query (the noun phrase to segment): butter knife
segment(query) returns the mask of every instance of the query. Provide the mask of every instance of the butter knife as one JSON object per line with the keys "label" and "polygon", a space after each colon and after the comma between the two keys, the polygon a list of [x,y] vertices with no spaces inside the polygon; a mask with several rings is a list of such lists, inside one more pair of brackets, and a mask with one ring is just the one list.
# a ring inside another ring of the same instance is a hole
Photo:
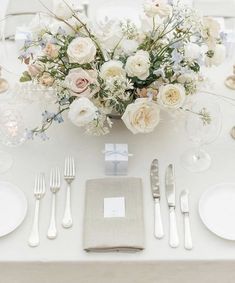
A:
{"label": "butter knife", "polygon": [[170,232],[169,241],[169,245],[174,248],[178,247],[179,245],[179,239],[177,227],[175,209],[176,204],[175,203],[176,196],[175,195],[175,187],[174,172],[174,168],[172,164],[169,164],[166,170],[165,181],[166,196],[168,204],[169,210],[169,226]]}
{"label": "butter knife", "polygon": [[160,193],[159,174],[159,167],[158,160],[156,159],[154,159],[151,164],[150,173],[150,180],[151,184],[152,194],[154,201],[154,234],[157,239],[160,239],[164,237],[164,233],[163,229],[161,213],[160,200]]}
{"label": "butter knife", "polygon": [[186,191],[182,191],[180,198],[181,210],[184,216],[184,245],[185,249],[190,250],[193,248],[192,239],[191,229],[190,225],[189,210],[189,193]]}

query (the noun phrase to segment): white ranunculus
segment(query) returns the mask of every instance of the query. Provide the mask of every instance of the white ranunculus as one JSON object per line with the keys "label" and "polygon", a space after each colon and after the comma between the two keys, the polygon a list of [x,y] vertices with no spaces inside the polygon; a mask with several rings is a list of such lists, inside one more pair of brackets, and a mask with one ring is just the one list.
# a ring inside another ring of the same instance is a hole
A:
{"label": "white ranunculus", "polygon": [[73,39],[71,43],[69,45],[67,51],[67,55],[68,53],[70,63],[75,63],[84,64],[92,62],[95,58],[96,52],[96,47],[94,43],[90,38],[86,37],[78,37],[74,39]]}
{"label": "white ranunculus", "polygon": [[145,80],[149,76],[150,60],[148,51],[138,50],[135,55],[128,57],[126,64],[125,69],[129,77],[136,77],[140,79],[141,80]]}
{"label": "white ranunculus", "polygon": [[73,7],[72,3],[67,2],[65,3],[64,1],[60,1],[60,2],[56,4],[54,9],[54,13],[56,16],[58,18],[62,20],[67,20],[73,16]]}
{"label": "white ranunculus", "polygon": [[146,1],[145,5],[144,3],[144,8],[145,14],[149,17],[154,17],[154,16],[158,15],[162,17],[166,17],[171,15],[172,13],[172,6],[168,5],[166,0],[152,0],[150,1]]}
{"label": "white ranunculus", "polygon": [[134,103],[128,105],[122,117],[122,119],[124,122],[126,126],[133,134],[142,133],[147,133],[152,132],[159,123],[160,119],[160,111],[159,107],[155,102],[151,101],[147,98],[137,98]]}
{"label": "white ranunculus", "polygon": [[85,126],[89,123],[93,121],[97,116],[97,108],[88,98],[84,97],[81,98],[77,99],[76,99],[71,103],[70,108],[68,113],[68,117],[75,126],[81,127]]}
{"label": "white ranunculus", "polygon": [[126,74],[125,70],[123,68],[123,63],[120,61],[115,60],[111,60],[107,62],[106,62],[101,66],[100,73],[100,77],[105,80],[111,78],[125,76]]}
{"label": "white ranunculus", "polygon": [[105,21],[97,23],[93,28],[94,31],[96,36],[101,43],[102,47],[109,51],[111,51],[117,46],[121,39],[122,39],[123,35],[120,25],[119,21],[107,19]]}
{"label": "white ranunculus", "polygon": [[155,26],[155,28],[161,29],[160,25],[162,25],[162,29],[163,27],[162,22],[163,24],[163,19],[161,18],[157,15],[154,17],[154,21],[153,23],[153,19],[149,17],[144,14],[145,15],[140,15],[141,29],[143,32],[148,33],[146,32],[151,32],[153,30],[153,26]]}
{"label": "white ranunculus", "polygon": [[214,65],[217,66],[221,64],[222,64],[225,59],[226,55],[226,49],[224,45],[222,44],[216,44],[216,45],[213,51],[214,51],[214,55],[210,59],[207,55],[205,59],[206,66],[210,66]]}
{"label": "white ranunculus", "polygon": [[194,73],[184,73],[186,74],[181,74],[177,79],[177,80],[180,84],[191,83],[189,82],[194,82],[198,81],[198,75],[197,75]]}
{"label": "white ranunculus", "polygon": [[167,84],[169,85],[164,85],[159,88],[158,101],[162,106],[172,109],[177,109],[183,105],[186,97],[185,90],[185,89],[182,85],[178,84]]}
{"label": "white ranunculus", "polygon": [[187,43],[185,47],[184,48],[185,55],[186,59],[190,60],[194,60],[199,58],[201,54],[201,50],[200,46],[194,43]]}
{"label": "white ranunculus", "polygon": [[126,39],[122,40],[122,41],[120,45],[121,47],[121,51],[122,49],[124,53],[130,56],[131,55],[135,52],[136,52],[137,49],[139,44],[138,43],[136,40]]}

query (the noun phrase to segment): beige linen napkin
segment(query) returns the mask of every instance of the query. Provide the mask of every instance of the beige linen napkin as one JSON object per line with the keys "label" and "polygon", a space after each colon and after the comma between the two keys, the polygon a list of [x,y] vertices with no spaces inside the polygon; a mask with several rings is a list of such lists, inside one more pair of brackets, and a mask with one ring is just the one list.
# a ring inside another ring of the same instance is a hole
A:
{"label": "beige linen napkin", "polygon": [[[88,180],[86,184],[86,197],[85,204],[84,227],[84,250],[91,252],[106,252],[113,251],[136,252],[144,249],[144,230],[143,207],[143,203],[142,180],[139,178],[124,178],[115,177],[113,178],[109,178]],[[104,218],[104,198],[115,198],[118,197],[125,197],[125,217],[109,218]]]}

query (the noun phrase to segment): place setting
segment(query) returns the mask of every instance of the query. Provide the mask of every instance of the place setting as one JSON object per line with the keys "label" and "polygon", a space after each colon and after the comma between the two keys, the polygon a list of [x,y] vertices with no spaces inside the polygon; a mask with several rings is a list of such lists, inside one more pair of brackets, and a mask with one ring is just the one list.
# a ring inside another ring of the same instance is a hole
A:
{"label": "place setting", "polygon": [[[200,11],[195,8],[210,4],[193,1],[168,1],[164,0],[120,1],[93,0],[77,2],[68,0],[48,1],[24,1],[19,5],[8,0],[7,9],[0,21],[0,139],[0,243],[2,250],[0,262],[9,264],[12,271],[5,283],[29,281],[15,278],[14,271],[22,279],[29,271],[36,283],[45,282],[60,283],[89,282],[142,282],[146,283],[159,282],[216,282],[230,283],[230,278],[221,275],[233,274],[223,264],[234,263],[235,226],[232,220],[235,215],[234,143],[235,129],[233,125],[235,100],[233,96],[235,82],[234,37],[235,15],[231,16],[232,7],[231,0],[213,14],[215,3]],[[228,6],[231,10],[225,15],[221,14]],[[217,280],[212,280],[213,273]]]}

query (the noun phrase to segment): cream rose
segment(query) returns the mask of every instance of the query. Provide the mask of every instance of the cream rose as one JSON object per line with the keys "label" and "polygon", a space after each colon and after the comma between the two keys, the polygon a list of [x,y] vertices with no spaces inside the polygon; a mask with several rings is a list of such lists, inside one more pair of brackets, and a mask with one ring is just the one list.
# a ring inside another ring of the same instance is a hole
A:
{"label": "cream rose", "polygon": [[139,50],[141,51],[137,51],[135,55],[128,57],[126,64],[125,69],[129,77],[136,77],[140,79],[141,80],[145,80],[149,75],[150,61],[149,54],[147,51]]}
{"label": "cream rose", "polygon": [[93,121],[97,116],[97,112],[98,110],[96,106],[87,98],[85,97],[81,97],[83,98],[76,99],[71,103],[70,108],[68,112],[68,117],[73,124],[79,127],[82,127]]}
{"label": "cream rose", "polygon": [[171,15],[172,13],[172,7],[166,3],[168,2],[164,0],[154,0],[152,1],[148,1],[144,4],[144,8],[145,14],[149,17],[153,17],[157,15],[161,16],[162,17],[166,17]]}
{"label": "cream rose", "polygon": [[75,63],[84,64],[92,62],[95,58],[96,52],[96,47],[92,40],[90,38],[86,37],[77,37],[70,43],[67,50],[67,55],[68,53],[70,63]]}
{"label": "cream rose", "polygon": [[186,59],[190,60],[194,60],[199,58],[201,53],[201,49],[200,46],[194,43],[188,43],[184,48],[185,55]]}
{"label": "cream rose", "polygon": [[85,97],[91,97],[99,90],[98,86],[97,77],[97,72],[93,70],[85,70],[81,68],[76,68],[71,70],[70,70],[68,75],[66,77],[64,83],[65,87],[69,90],[72,96]]}
{"label": "cream rose", "polygon": [[48,87],[52,86],[54,82],[54,78],[49,74],[50,73],[44,72],[42,76],[40,77],[39,81],[41,85]]}
{"label": "cream rose", "polygon": [[50,58],[53,59],[57,58],[59,54],[59,47],[54,44],[50,43],[47,43],[44,49],[43,50],[44,54]]}
{"label": "cream rose", "polygon": [[211,58],[207,56],[206,55],[205,62],[206,66],[210,66],[209,67],[213,65],[217,66],[221,64],[225,60],[226,54],[226,49],[224,45],[222,44],[216,44],[216,45],[213,51],[214,53],[214,54]]}
{"label": "cream rose", "polygon": [[122,117],[122,119],[124,122],[126,126],[133,134],[142,133],[148,133],[153,131],[155,127],[159,124],[160,118],[160,110],[157,104],[147,98],[137,98],[134,103],[128,105]]}
{"label": "cream rose", "polygon": [[105,80],[109,78],[111,78],[125,76],[126,74],[125,70],[123,68],[123,63],[120,61],[115,60],[111,60],[107,62],[106,62],[101,66],[100,73],[100,77]]}
{"label": "cream rose", "polygon": [[71,8],[73,8],[73,7],[72,3],[70,3],[66,2],[66,4],[63,0],[61,1],[56,5],[54,9],[54,13],[56,16],[58,18],[62,20],[67,20],[73,16],[73,12]]}
{"label": "cream rose", "polygon": [[178,84],[167,84],[169,85],[164,85],[159,88],[158,101],[162,106],[173,109],[177,109],[182,106],[186,98],[185,89],[182,85]]}

